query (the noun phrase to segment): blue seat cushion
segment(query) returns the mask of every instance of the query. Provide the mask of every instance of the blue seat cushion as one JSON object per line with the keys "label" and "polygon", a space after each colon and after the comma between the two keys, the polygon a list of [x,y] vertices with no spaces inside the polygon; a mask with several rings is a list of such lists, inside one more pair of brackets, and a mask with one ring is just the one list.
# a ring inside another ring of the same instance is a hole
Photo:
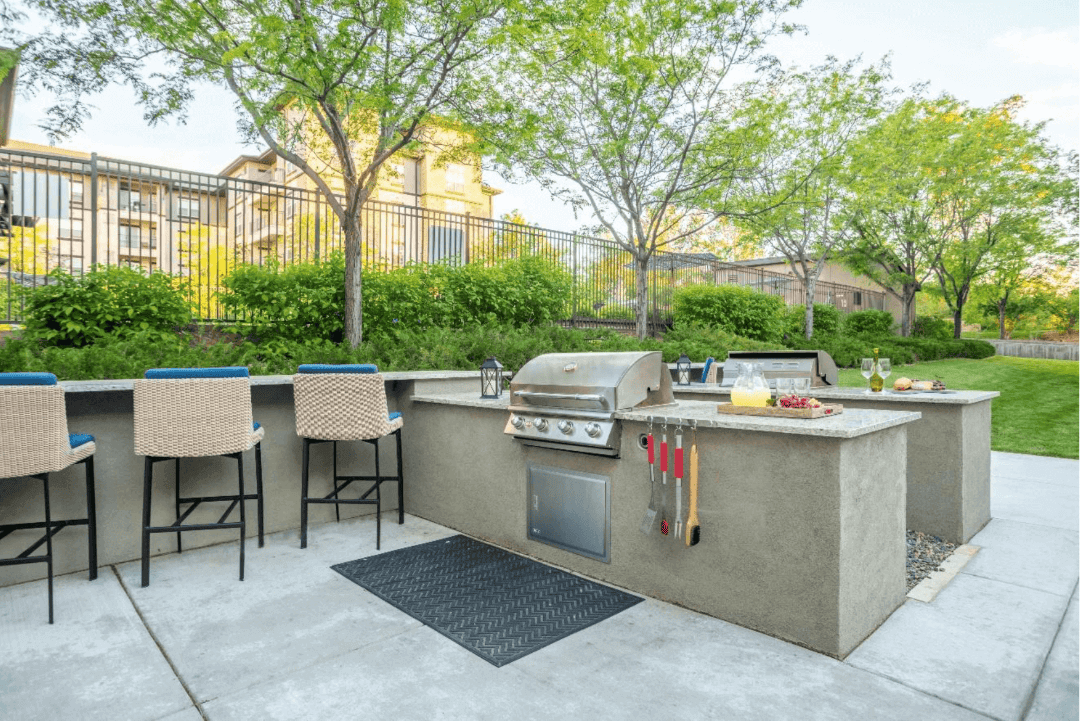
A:
{"label": "blue seat cushion", "polygon": [[248,367],[217,367],[215,368],[167,368],[146,370],[145,379],[181,379],[249,377]]}
{"label": "blue seat cushion", "polygon": [[57,379],[55,375],[51,373],[39,372],[8,372],[4,373],[0,373],[0,385],[37,385],[52,386],[57,385]]}
{"label": "blue seat cushion", "polygon": [[372,364],[342,364],[338,365],[330,364],[305,364],[298,366],[298,373],[309,374],[332,373],[349,373],[372,374],[378,373],[378,369],[376,365]]}
{"label": "blue seat cushion", "polygon": [[253,431],[257,431],[260,427],[260,423],[258,422],[254,422],[253,425]]}
{"label": "blue seat cushion", "polygon": [[710,369],[714,361],[714,357],[708,357],[705,362],[704,365],[701,378],[701,382],[706,382],[707,380]]}
{"label": "blue seat cushion", "polygon": [[69,440],[71,448],[74,449],[86,443],[94,441],[94,436],[87,434],[69,434]]}
{"label": "blue seat cushion", "polygon": [[391,412],[388,417],[388,420],[391,422],[398,418],[402,417],[402,414],[399,412]]}

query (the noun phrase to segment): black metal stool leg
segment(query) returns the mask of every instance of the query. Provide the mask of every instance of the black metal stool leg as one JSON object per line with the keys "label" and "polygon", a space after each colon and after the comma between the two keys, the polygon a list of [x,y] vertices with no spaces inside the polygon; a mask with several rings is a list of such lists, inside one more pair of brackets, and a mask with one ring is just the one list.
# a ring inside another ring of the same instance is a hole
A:
{"label": "black metal stool leg", "polygon": [[[174,474],[175,480],[174,486],[175,492],[175,506],[176,518],[179,519],[181,514],[180,507],[180,493],[179,489],[180,483],[180,457],[175,458],[175,470]],[[182,553],[181,531],[178,530],[176,534],[177,548],[177,553]]]}
{"label": "black metal stool leg", "polygon": [[264,545],[264,512],[263,489],[261,447],[261,442],[256,444],[255,449],[257,501],[258,544],[261,549]]}
{"label": "black metal stool leg", "polygon": [[310,443],[309,439],[304,438],[302,448],[302,480],[301,503],[301,528],[300,532],[301,548],[306,548],[307,544],[308,495],[309,479],[309,455]]}
{"label": "black metal stool leg", "polygon": [[141,564],[141,586],[146,588],[149,584],[150,527],[151,519],[151,497],[153,462],[150,456],[146,456],[144,464],[143,524]]}
{"label": "black metal stool leg", "polygon": [[402,445],[401,436],[401,429],[399,428],[394,432],[396,436],[397,466],[398,503],[399,517],[399,525],[403,524],[404,520],[403,471]]}
{"label": "black metal stool leg", "polygon": [[239,581],[244,581],[245,543],[246,530],[245,509],[246,503],[244,497],[244,481],[243,452],[237,453],[238,467],[239,504],[240,524],[240,554]]}
{"label": "black metal stool leg", "polygon": [[381,481],[380,460],[378,440],[377,438],[373,444],[375,451],[375,480],[376,512],[377,536],[377,550],[380,550],[381,536]]}
{"label": "black metal stool leg", "polygon": [[52,534],[48,478],[49,474],[46,473],[41,476],[43,482],[45,523],[48,585],[49,624],[54,624],[53,555]]}
{"label": "black metal stool leg", "polygon": [[[334,498],[338,499],[337,485],[336,483],[338,474],[337,470],[337,441],[333,441],[333,469],[332,488],[334,488]],[[334,503],[335,509],[336,521],[340,523],[340,504]]]}
{"label": "black metal stool leg", "polygon": [[86,486],[87,502],[89,580],[95,580],[98,575],[96,522],[96,498],[94,468],[94,459],[92,454],[85,459]]}

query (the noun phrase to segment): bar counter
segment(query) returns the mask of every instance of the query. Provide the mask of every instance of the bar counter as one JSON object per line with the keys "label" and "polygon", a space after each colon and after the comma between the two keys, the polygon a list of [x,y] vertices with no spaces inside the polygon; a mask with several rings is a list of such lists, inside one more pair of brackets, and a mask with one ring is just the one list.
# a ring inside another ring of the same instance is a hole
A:
{"label": "bar counter", "polygon": [[[895,392],[865,394],[865,388],[843,387],[816,387],[810,394],[824,402],[841,403],[845,408],[845,416],[852,409],[863,409],[920,412],[922,417],[908,429],[907,477],[908,483],[907,529],[928,533],[958,544],[968,542],[990,519],[990,461],[991,401],[1000,395],[997,391]],[[674,386],[675,398],[715,402],[728,402],[731,396],[717,384],[694,383],[689,386]]]}

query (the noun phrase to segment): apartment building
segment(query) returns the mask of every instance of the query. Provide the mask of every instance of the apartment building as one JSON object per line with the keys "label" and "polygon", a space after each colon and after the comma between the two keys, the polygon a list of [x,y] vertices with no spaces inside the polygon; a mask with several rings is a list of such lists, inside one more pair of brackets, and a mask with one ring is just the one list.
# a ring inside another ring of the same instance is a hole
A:
{"label": "apartment building", "polygon": [[0,149],[0,172],[5,176],[12,227],[0,252],[15,270],[39,276],[58,266],[79,274],[93,262],[186,274],[199,262],[200,245],[211,248],[224,239],[226,197],[224,180],[215,176],[94,157],[88,153],[11,140]]}
{"label": "apartment building", "polygon": [[[483,183],[479,162],[440,162],[436,152],[397,156],[383,167],[378,183],[361,219],[365,258],[396,267],[412,261],[429,262],[458,259],[467,262],[469,232],[481,232],[470,220],[493,218],[493,198],[502,191]],[[234,234],[242,243],[242,254],[253,263],[270,256],[287,261],[299,255],[309,256],[325,249],[341,247],[340,229],[328,206],[318,202],[314,183],[293,164],[268,150],[260,155],[240,155],[220,172],[225,177],[286,187],[269,189],[264,193],[230,193],[227,213],[232,220]],[[329,163],[309,160],[334,193],[344,195],[344,181]]]}

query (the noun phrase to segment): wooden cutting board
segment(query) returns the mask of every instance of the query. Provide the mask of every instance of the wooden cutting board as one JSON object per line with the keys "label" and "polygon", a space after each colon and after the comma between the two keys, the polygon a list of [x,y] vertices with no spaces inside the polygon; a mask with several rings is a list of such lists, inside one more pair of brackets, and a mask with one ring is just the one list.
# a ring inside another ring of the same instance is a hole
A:
{"label": "wooden cutting board", "polygon": [[760,416],[790,418],[806,418],[811,419],[838,415],[843,413],[843,406],[839,404],[826,404],[818,407],[797,409],[793,408],[737,406],[730,403],[719,403],[716,410],[722,414]]}

